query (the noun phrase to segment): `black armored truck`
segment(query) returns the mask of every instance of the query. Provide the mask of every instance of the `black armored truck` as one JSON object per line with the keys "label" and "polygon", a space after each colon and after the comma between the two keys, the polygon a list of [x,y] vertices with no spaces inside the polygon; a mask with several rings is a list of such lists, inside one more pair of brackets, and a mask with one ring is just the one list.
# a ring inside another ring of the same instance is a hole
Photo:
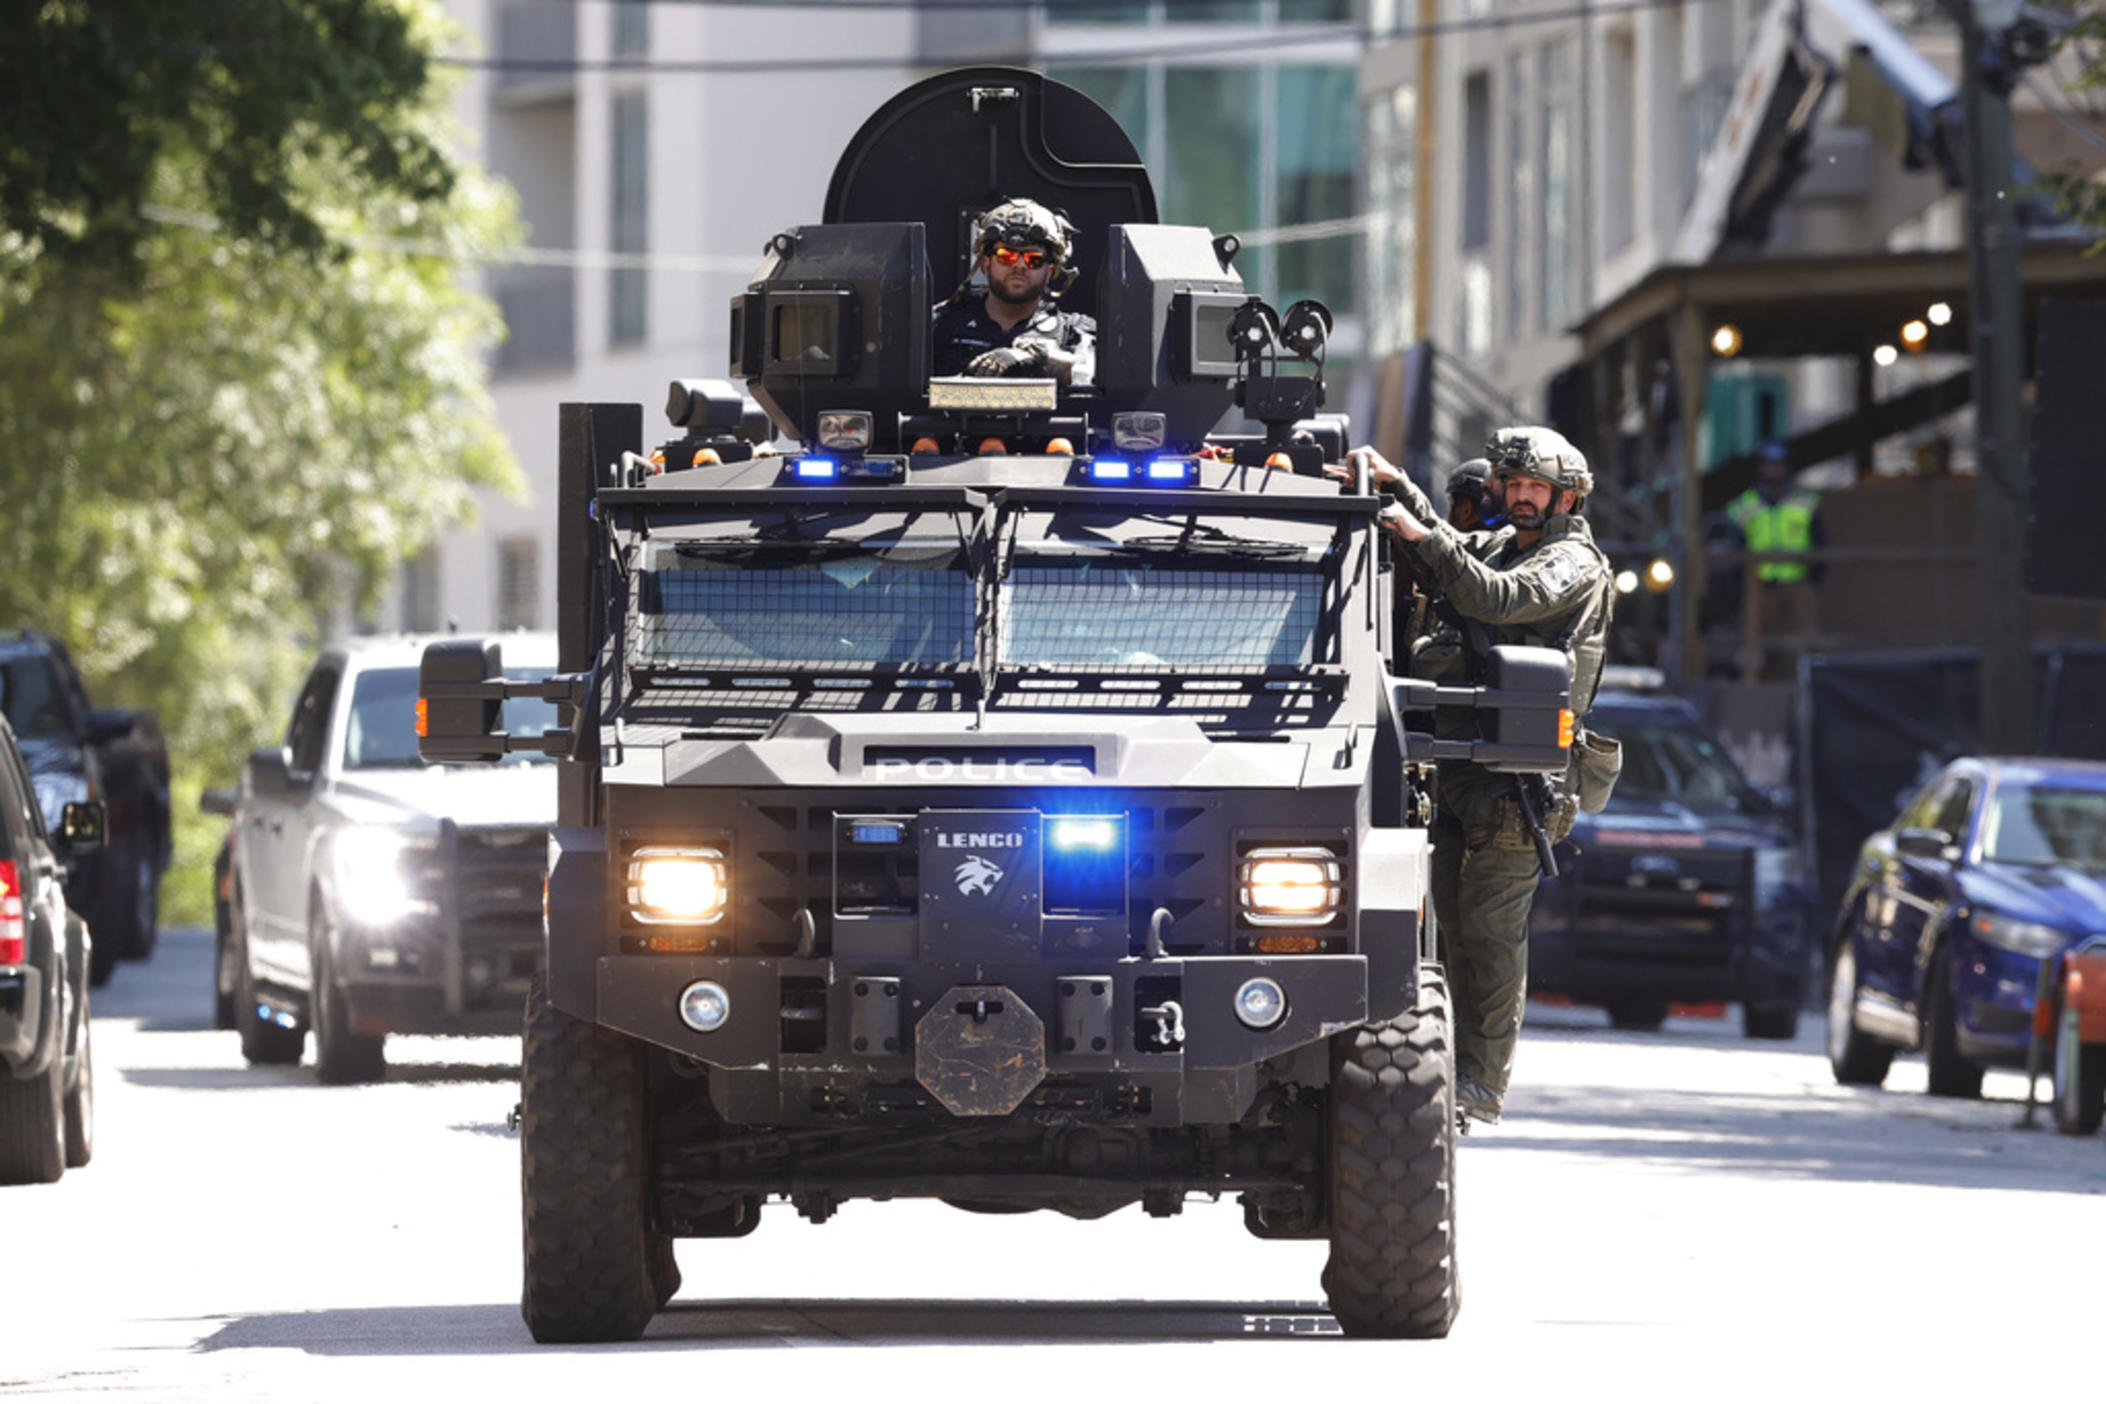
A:
{"label": "black armored truck", "polygon": [[[847,1199],[938,1198],[966,1211],[1176,1214],[1189,1198],[1236,1194],[1258,1238],[1329,1238],[1328,1304],[1349,1335],[1440,1336],[1457,1310],[1449,1008],[1427,918],[1430,762],[1454,754],[1519,772],[1563,770],[1567,666],[1555,650],[1495,649],[1481,686],[1443,687],[1393,677],[1395,592],[1370,491],[1323,475],[1349,448],[1345,421],[1321,415],[1327,312],[1312,302],[1278,313],[1242,286],[1235,238],[1163,223],[1130,139],[1084,95],[1027,71],[979,68],[926,79],[876,112],[837,165],[822,222],[777,233],[732,314],[732,367],[760,408],[727,381],[674,384],[670,438],[647,449],[639,406],[566,404],[560,413],[559,674],[507,681],[497,643],[441,640],[420,664],[420,737],[427,759],[469,762],[533,747],[559,756],[559,813],[547,872],[547,971],[526,1006],[522,1107],[526,1322],[539,1341],[633,1339],[679,1287],[674,1240],[745,1235],[772,1202],[823,1222]],[[967,274],[978,214],[1020,195],[1067,212],[1084,258],[1064,305],[1095,314],[1096,383],[931,377],[931,305]],[[500,701],[523,695],[557,702],[561,728],[533,738],[503,734]],[[1474,738],[1435,740],[1434,707],[1476,715]],[[1214,431],[1240,405],[1245,432]]]}

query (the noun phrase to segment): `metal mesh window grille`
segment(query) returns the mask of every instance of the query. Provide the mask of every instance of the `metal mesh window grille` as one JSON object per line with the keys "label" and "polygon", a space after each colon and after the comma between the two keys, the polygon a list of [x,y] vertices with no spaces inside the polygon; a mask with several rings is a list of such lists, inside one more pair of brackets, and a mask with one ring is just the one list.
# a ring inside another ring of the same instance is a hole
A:
{"label": "metal mesh window grille", "polygon": [[1323,576],[1316,572],[1180,570],[1094,563],[1048,567],[1021,566],[1013,570],[1000,600],[1000,661],[1007,664],[1241,666],[1309,664],[1318,661],[1318,637],[1322,615]]}
{"label": "metal mesh window grille", "polygon": [[974,580],[959,570],[887,569],[869,557],[846,557],[802,567],[646,571],[641,577],[633,646],[641,660],[656,663],[707,666],[964,663],[973,657]]}

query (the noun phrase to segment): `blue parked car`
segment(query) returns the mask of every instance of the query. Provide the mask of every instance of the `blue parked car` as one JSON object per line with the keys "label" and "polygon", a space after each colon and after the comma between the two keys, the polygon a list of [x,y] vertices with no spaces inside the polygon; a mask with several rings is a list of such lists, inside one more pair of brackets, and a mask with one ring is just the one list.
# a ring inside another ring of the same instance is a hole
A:
{"label": "blue parked car", "polygon": [[1882,1082],[1897,1050],[1921,1050],[1927,1058],[1929,1092],[1941,1096],[1978,1097],[1985,1066],[2024,1066],[2042,960],[2058,961],[2071,945],[2106,929],[2106,764],[2054,760],[1965,758],[1952,762],[1906,806],[1893,825],[1866,840],[1839,914],[1830,966],[1828,1053],[1838,1082],[1871,1085]]}
{"label": "blue parked car", "polygon": [[1803,881],[1801,857],[1778,797],[1751,784],[1687,700],[1651,692],[1650,670],[1616,669],[1607,675],[1586,726],[1623,743],[1625,764],[1609,806],[1599,815],[1582,814],[1559,858],[1560,876],[1543,879],[1530,917],[1530,990],[1603,1006],[1618,1029],[1658,1028],[1675,1002],[1738,1001],[1748,1037],[1786,1040],[1795,1036],[1814,961],[1810,900]]}

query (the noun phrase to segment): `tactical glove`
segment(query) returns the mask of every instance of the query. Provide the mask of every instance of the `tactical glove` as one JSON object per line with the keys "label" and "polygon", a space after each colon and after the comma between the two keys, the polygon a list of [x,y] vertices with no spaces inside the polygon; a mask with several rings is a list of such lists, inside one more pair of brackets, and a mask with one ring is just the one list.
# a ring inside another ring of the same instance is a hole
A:
{"label": "tactical glove", "polygon": [[995,377],[1013,374],[1030,374],[1043,370],[1048,361],[1048,349],[1041,343],[1025,343],[1016,346],[995,348],[982,353],[968,364],[967,374],[977,377]]}

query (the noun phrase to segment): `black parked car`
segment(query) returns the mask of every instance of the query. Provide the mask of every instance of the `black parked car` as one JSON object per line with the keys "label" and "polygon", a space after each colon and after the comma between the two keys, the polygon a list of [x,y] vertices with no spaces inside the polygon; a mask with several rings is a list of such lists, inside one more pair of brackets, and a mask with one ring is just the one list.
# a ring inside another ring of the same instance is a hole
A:
{"label": "black parked car", "polygon": [[120,959],[150,956],[158,932],[158,885],[172,855],[168,757],[156,721],[147,713],[91,706],[81,680],[62,644],[32,630],[0,634],[0,705],[17,738],[47,828],[56,829],[64,805],[95,799],[105,807],[108,841],[99,852],[75,863],[67,885],[67,902],[87,919],[97,935],[91,982],[103,984]]}
{"label": "black parked car", "polygon": [[77,801],[64,804],[55,837],[46,830],[31,779],[11,727],[0,718],[0,1184],[47,1183],[88,1162],[93,1148],[93,1084],[88,1001],[89,938],[86,926],[64,900],[65,859],[86,853],[100,843],[105,815],[98,801]]}
{"label": "black parked car", "polygon": [[1750,1038],[1793,1038],[1812,961],[1808,894],[1802,879],[1800,850],[1785,821],[1782,799],[1752,786],[1689,702],[1632,686],[1604,687],[1586,725],[1624,744],[1624,769],[1607,810],[1581,817],[1559,857],[1561,876],[1544,879],[1531,916],[1530,989],[1605,1007],[1618,1028],[1657,1029],[1675,1002],[1739,1001]]}

